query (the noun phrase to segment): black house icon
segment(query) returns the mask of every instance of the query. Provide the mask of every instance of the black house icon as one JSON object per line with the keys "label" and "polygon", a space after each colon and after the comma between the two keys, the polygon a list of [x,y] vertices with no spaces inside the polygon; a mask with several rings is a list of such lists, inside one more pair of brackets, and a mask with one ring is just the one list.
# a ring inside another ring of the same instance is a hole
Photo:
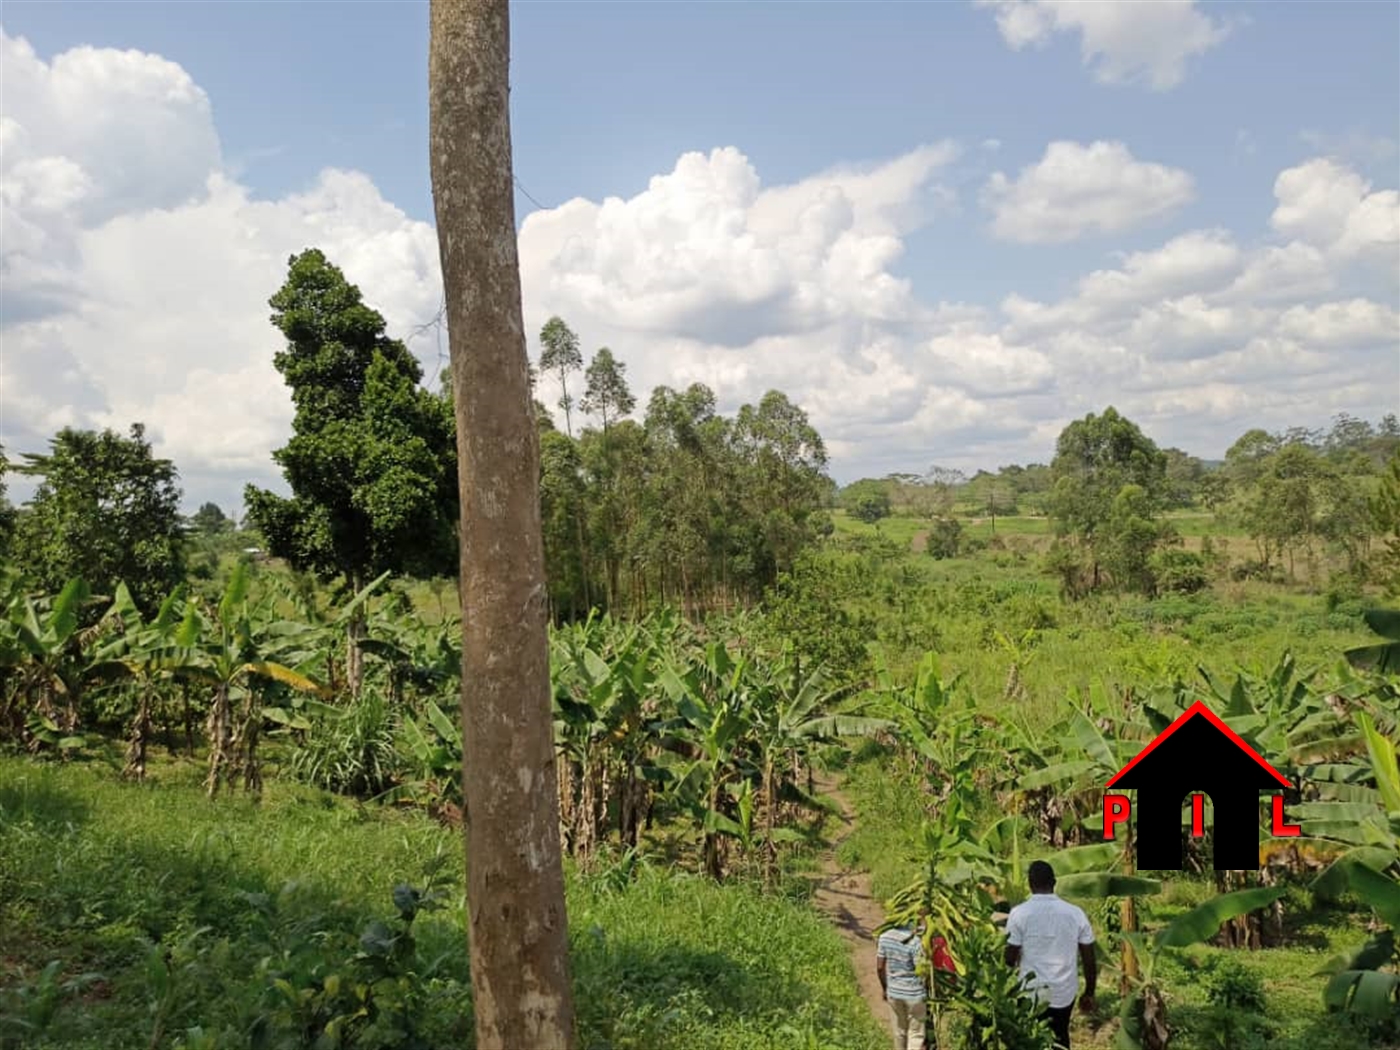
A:
{"label": "black house icon", "polygon": [[1259,792],[1267,790],[1279,793],[1293,784],[1262,758],[1203,703],[1196,702],[1161,733],[1108,782],[1109,789],[1136,789],[1137,867],[1152,870],[1176,870],[1182,867],[1182,808],[1188,794],[1201,791],[1210,797],[1214,812],[1214,865],[1217,870],[1252,869],[1259,867]]}

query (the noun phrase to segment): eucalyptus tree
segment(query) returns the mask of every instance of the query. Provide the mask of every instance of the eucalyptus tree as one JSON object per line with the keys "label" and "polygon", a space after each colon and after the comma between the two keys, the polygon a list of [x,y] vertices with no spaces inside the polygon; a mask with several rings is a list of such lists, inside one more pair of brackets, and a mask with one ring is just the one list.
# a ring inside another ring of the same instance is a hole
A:
{"label": "eucalyptus tree", "polygon": [[586,390],[580,406],[585,412],[596,413],[599,417],[605,434],[611,425],[633,411],[636,405],[636,399],[627,384],[625,376],[626,365],[614,357],[610,349],[604,346],[596,352],[585,373]]}
{"label": "eucalyptus tree", "polygon": [[555,373],[561,386],[560,408],[565,412],[566,434],[572,438],[571,415],[575,402],[568,390],[568,377],[579,370],[583,363],[578,337],[568,325],[559,316],[553,316],[545,324],[540,333],[541,348],[540,371]]}

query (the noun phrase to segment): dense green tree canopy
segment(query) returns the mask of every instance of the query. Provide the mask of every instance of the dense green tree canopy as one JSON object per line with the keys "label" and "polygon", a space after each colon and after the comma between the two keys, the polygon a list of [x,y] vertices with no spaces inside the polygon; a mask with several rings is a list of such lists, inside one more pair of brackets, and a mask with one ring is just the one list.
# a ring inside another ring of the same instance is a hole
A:
{"label": "dense green tree canopy", "polygon": [[1049,508],[1061,531],[1091,542],[1097,531],[1110,519],[1116,498],[1125,485],[1134,485],[1142,490],[1143,506],[1154,510],[1160,507],[1166,488],[1166,457],[1135,424],[1110,407],[1100,415],[1091,414],[1068,425],[1060,435],[1050,470],[1055,482]]}
{"label": "dense green tree canopy", "polygon": [[[1080,545],[1089,558],[1092,585],[1099,584],[1099,566],[1107,566],[1117,586],[1151,590],[1148,562],[1154,546],[1163,535],[1153,521],[1165,502],[1167,490],[1167,458],[1136,425],[1109,406],[1101,415],[1091,414],[1068,425],[1060,435],[1051,468],[1054,485],[1048,505],[1059,533]],[[1061,555],[1061,571],[1072,564]]]}
{"label": "dense green tree canopy", "polygon": [[52,439],[49,454],[26,454],[22,472],[43,478],[20,523],[14,544],[19,562],[39,586],[57,593],[71,577],[83,577],[94,594],[113,595],[118,583],[125,582],[136,602],[148,613],[185,577],[177,473],[171,461],[155,457],[139,422],[124,437],[111,430],[96,432],[65,428]]}
{"label": "dense green tree canopy", "polygon": [[189,520],[191,528],[199,534],[207,536],[215,536],[231,530],[234,523],[215,502],[204,502]]}
{"label": "dense green tree canopy", "polygon": [[420,388],[421,368],[402,342],[386,337],[384,317],[363,303],[360,291],[319,250],[310,249],[290,259],[288,280],[270,301],[273,323],[287,340],[273,361],[291,389],[295,412],[292,438],[273,454],[293,492],[290,499],[250,485],[245,491],[246,515],[262,534],[271,553],[325,578],[343,577],[354,586],[386,570],[425,575],[449,574],[455,570],[456,477],[454,427],[449,399]]}

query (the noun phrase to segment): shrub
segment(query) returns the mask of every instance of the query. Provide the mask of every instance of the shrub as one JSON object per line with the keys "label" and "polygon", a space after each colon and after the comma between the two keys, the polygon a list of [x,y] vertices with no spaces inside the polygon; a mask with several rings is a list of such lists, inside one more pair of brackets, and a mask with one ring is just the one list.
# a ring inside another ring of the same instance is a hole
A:
{"label": "shrub", "polygon": [[318,713],[304,744],[292,752],[289,764],[290,771],[297,779],[333,792],[366,798],[381,794],[391,787],[399,771],[400,762],[395,747],[398,719],[381,693],[374,689],[367,689],[350,707]]}
{"label": "shrub", "polygon": [[1166,548],[1155,553],[1151,559],[1151,571],[1160,593],[1194,594],[1209,586],[1209,576],[1204,559],[1197,553],[1178,548]]}
{"label": "shrub", "polygon": [[935,559],[945,559],[958,557],[963,545],[963,536],[962,523],[955,518],[943,517],[934,520],[928,536],[926,552]]}
{"label": "shrub", "polygon": [[1359,615],[1362,610],[1365,598],[1362,573],[1357,572],[1343,571],[1331,573],[1324,594],[1324,603],[1328,613],[1340,612],[1345,615]]}

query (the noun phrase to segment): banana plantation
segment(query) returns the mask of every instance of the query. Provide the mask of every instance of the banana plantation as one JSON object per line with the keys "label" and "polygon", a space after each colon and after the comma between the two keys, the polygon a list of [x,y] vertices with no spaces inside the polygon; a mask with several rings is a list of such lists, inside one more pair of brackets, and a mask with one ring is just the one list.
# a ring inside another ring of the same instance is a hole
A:
{"label": "banana plantation", "polygon": [[[889,922],[927,918],[925,937],[944,937],[957,972],[934,971],[935,1026],[949,1046],[1049,1047],[1049,1035],[1001,957],[1004,911],[1025,897],[1025,864],[1042,856],[1057,870],[1060,893],[1092,909],[1111,988],[1090,1036],[1150,1050],[1181,1044],[1174,984],[1200,944],[1225,950],[1225,959],[1287,949],[1317,913],[1346,915],[1364,937],[1358,949],[1315,961],[1309,1000],[1360,1046],[1395,1038],[1400,989],[1400,767],[1400,683],[1393,671],[1399,622],[1393,614],[1371,614],[1376,643],[1353,650],[1326,678],[1286,654],[1266,671],[1181,675],[1151,687],[1097,685],[1065,694],[1051,710],[1008,704],[989,712],[932,651],[911,663],[880,658],[862,680],[836,674],[792,645],[772,645],[756,611],[696,623],[664,611],[633,622],[595,615],[550,632],[561,843],[578,875],[625,887],[658,862],[714,883],[797,897],[829,836],[834,803],[817,785],[844,768],[862,802],[893,811],[902,826],[881,846],[900,882],[884,885]],[[260,797],[272,782],[297,782],[384,813],[416,813],[451,828],[464,820],[460,677],[460,622],[429,619],[387,575],[336,604],[294,575],[241,562],[218,593],[178,587],[146,617],[123,585],[102,597],[74,578],[57,594],[32,594],[9,575],[0,638],[0,728],[5,746],[55,768],[110,761],[124,779],[159,794],[165,769],[194,763],[211,806]],[[1105,840],[1100,813],[1104,784],[1167,725],[1200,700],[1294,785],[1287,802],[1301,836],[1264,841],[1258,870],[1215,871],[1208,802],[1203,836],[1190,836],[1191,807],[1183,808],[1184,872],[1138,871],[1131,835]],[[1183,1030],[1219,1027],[1223,1046],[1254,1046],[1270,1032],[1259,988],[1237,979]],[[277,1045],[382,1046],[371,1034],[378,985],[367,985],[359,1018],[307,1020],[316,1037]],[[363,669],[355,689],[343,669],[352,658]]]}

